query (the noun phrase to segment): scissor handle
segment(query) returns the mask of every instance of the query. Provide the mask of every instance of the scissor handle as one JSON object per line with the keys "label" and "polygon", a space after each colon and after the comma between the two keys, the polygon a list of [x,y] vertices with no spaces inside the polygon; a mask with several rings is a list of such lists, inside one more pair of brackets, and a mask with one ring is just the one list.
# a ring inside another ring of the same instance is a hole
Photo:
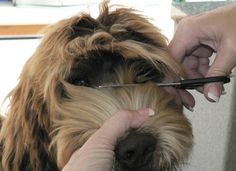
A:
{"label": "scissor handle", "polygon": [[207,77],[203,78],[191,79],[181,80],[180,83],[181,83],[178,88],[183,89],[193,89],[197,87],[202,86],[207,83],[220,82],[225,83],[223,84],[231,82],[230,81],[230,77],[228,76],[216,76],[214,77]]}

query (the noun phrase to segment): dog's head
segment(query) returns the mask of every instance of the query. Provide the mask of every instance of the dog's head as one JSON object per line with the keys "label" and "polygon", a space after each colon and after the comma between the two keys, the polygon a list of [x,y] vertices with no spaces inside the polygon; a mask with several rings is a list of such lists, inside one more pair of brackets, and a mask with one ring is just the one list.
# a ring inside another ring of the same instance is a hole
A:
{"label": "dog's head", "polygon": [[[110,12],[107,3],[103,3],[99,17],[95,20],[89,14],[81,14],[60,22],[50,27],[35,53],[26,64],[20,77],[19,84],[11,94],[11,105],[8,118],[5,120],[1,134],[1,139],[4,144],[5,150],[2,156],[5,170],[15,168],[26,167],[36,170],[43,168],[62,168],[75,150],[79,149],[94,132],[109,118],[116,112],[123,109],[138,109],[146,107],[154,109],[155,115],[150,120],[140,127],[129,130],[117,143],[114,167],[116,171],[136,170],[143,171],[151,170],[156,171],[168,171],[177,169],[187,157],[192,145],[192,132],[190,124],[182,112],[182,107],[174,103],[174,98],[162,88],[156,86],[155,82],[162,82],[167,76],[174,80],[182,76],[181,66],[172,59],[168,51],[166,38],[147,19],[131,9],[121,8]],[[109,85],[116,83],[136,83],[138,86],[115,88],[97,88],[101,85]]]}

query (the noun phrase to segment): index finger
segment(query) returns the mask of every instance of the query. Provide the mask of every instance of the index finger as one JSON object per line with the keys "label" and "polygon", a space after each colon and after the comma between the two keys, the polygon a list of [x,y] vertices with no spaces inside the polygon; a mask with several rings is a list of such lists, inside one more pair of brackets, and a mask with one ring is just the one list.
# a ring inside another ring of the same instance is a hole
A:
{"label": "index finger", "polygon": [[177,59],[178,61],[182,63],[184,59],[184,57],[186,53],[186,49],[182,42],[177,43],[178,41],[178,36],[176,37],[174,37],[171,41],[169,45],[170,52],[173,58]]}
{"label": "index finger", "polygon": [[186,19],[182,19],[178,25],[177,29],[172,40],[170,41],[169,45],[169,49],[172,56],[179,61],[182,62],[184,58],[187,54],[191,54],[200,44],[198,37],[199,37],[194,29],[195,27],[194,22],[192,22],[192,20],[188,18],[184,18]]}

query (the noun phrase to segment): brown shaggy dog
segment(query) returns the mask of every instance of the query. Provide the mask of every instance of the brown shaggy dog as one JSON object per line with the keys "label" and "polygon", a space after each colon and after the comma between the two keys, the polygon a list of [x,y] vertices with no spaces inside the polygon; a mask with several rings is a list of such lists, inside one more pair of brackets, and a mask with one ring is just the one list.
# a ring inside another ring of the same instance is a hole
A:
{"label": "brown shaggy dog", "polygon": [[[183,114],[182,106],[175,104],[173,97],[162,88],[156,86],[153,82],[162,82],[167,75],[175,80],[183,76],[180,65],[172,59],[168,51],[166,40],[157,28],[152,25],[147,19],[131,9],[121,8],[111,11],[106,2],[102,6],[100,14],[97,19],[93,19],[87,14],[82,14],[61,21],[49,28],[33,56],[27,61],[21,74],[18,85],[9,95],[10,105],[6,118],[3,120],[0,134],[1,166],[3,171],[56,171],[62,169],[74,151],[80,148],[93,133],[102,126],[102,124],[116,112],[123,109],[138,109],[146,107],[154,109],[155,115],[139,128],[129,130],[119,141],[115,150],[114,171],[170,171],[177,170],[184,162],[187,157],[192,146],[192,132],[191,125]],[[96,88],[100,85],[108,85],[116,83],[137,83],[138,86],[117,88]]]}

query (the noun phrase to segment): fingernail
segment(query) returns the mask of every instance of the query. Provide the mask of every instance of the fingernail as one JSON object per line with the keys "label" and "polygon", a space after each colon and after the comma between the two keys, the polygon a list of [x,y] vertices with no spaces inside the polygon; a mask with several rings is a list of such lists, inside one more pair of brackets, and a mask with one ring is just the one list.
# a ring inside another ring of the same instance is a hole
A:
{"label": "fingernail", "polygon": [[155,115],[155,111],[152,109],[148,108],[148,115],[150,116],[154,116]]}
{"label": "fingernail", "polygon": [[192,112],[194,112],[194,108],[190,106],[186,105],[184,105],[186,109],[187,109]]}
{"label": "fingernail", "polygon": [[145,114],[149,116],[154,116],[155,114],[154,110],[150,108],[146,108],[142,109],[139,109],[138,112],[142,114]]}
{"label": "fingernail", "polygon": [[222,95],[226,95],[227,94],[225,90],[223,90],[221,94]]}
{"label": "fingernail", "polygon": [[208,98],[215,102],[219,102],[219,98],[220,98],[217,92],[214,87],[210,87],[209,90],[208,95],[207,93]]}

